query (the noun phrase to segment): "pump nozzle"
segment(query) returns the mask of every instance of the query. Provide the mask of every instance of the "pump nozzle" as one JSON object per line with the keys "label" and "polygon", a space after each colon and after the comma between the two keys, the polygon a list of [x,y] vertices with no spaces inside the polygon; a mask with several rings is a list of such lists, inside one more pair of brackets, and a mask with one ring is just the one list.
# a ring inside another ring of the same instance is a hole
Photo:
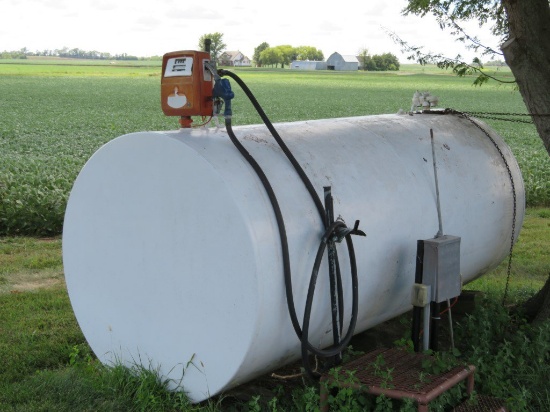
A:
{"label": "pump nozzle", "polygon": [[218,97],[223,99],[225,104],[224,117],[229,118],[232,114],[231,105],[231,101],[234,97],[234,93],[232,92],[230,83],[228,79],[220,78],[219,75],[215,82],[213,90],[213,97]]}

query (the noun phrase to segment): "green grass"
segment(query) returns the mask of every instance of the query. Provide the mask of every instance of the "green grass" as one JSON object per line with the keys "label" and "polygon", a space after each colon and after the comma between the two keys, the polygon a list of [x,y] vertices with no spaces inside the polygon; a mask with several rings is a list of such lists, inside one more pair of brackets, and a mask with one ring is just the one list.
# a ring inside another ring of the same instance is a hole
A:
{"label": "green grass", "polygon": [[[127,368],[120,366],[109,368],[99,364],[96,360],[88,359],[77,359],[69,365],[55,370],[42,370],[14,384],[5,387],[4,395],[0,395],[0,402],[4,399],[5,410],[15,410],[22,412],[54,411],[58,412],[89,411],[119,412],[138,411],[180,411],[193,410],[184,393],[167,391],[166,383],[159,380],[156,372],[143,367]],[[0,403],[0,411],[4,410]],[[76,345],[73,350],[79,350]]]}
{"label": "green grass", "polygon": [[65,289],[56,288],[29,293],[13,293],[0,295],[0,318],[2,322],[0,326],[0,355],[3,365],[0,371],[0,393],[4,393],[1,387],[21,380],[35,373],[40,370],[55,369],[67,364],[72,346],[85,342],[84,338],[77,324]]}
{"label": "green grass", "polygon": [[[526,217],[518,241],[514,247],[512,263],[512,269],[509,281],[509,293],[508,304],[515,304],[525,301],[536,292],[541,289],[550,273],[550,227],[550,208],[527,208]],[[466,289],[481,291],[492,296],[497,300],[502,299],[506,285],[508,260],[504,260],[496,269],[465,286]]]}
{"label": "green grass", "polygon": [[[53,286],[48,282],[52,271],[61,278],[61,242],[59,238],[45,239],[18,237],[3,237],[0,242],[0,265],[2,275],[0,285],[0,356],[4,361],[0,373],[0,411],[54,411],[86,411],[193,410],[183,395],[166,391],[165,384],[152,372],[137,366],[133,369],[103,367],[93,356],[75,320],[63,282]],[[520,395],[531,401],[535,409],[514,409],[540,411],[537,405],[547,405],[550,393],[545,385],[549,362],[528,363],[529,358],[550,353],[548,338],[550,323],[539,328],[531,328],[518,318],[508,313],[500,306],[506,281],[506,261],[496,270],[467,285],[467,289],[481,290],[488,299],[468,321],[461,320],[456,339],[466,345],[461,356],[480,368],[476,378],[477,390],[510,398],[517,403]],[[515,249],[508,304],[521,302],[541,288],[550,270],[550,208],[529,208],[520,237]],[[262,397],[253,397],[243,403],[232,399],[230,394],[198,406],[196,410],[261,410],[300,411],[318,404],[317,388],[294,381],[292,390],[277,388],[268,396],[270,390],[264,389]],[[31,291],[21,288],[21,279],[33,279],[34,287]],[[356,404],[355,400],[342,393],[335,402]],[[404,325],[402,335],[407,336],[408,327]]]}
{"label": "green grass", "polygon": [[[113,368],[105,367],[93,358],[72,311],[66,290],[63,286],[22,293],[16,289],[6,293],[0,293],[0,355],[3,364],[0,370],[0,411],[68,411],[164,411],[167,404],[180,411],[189,404],[183,393],[173,393],[167,390],[167,382],[161,382],[155,371],[139,366],[128,368],[117,366]],[[14,260],[24,262],[50,254],[52,248],[43,242],[23,238],[11,251]],[[61,257],[59,244],[56,243],[56,256]]]}

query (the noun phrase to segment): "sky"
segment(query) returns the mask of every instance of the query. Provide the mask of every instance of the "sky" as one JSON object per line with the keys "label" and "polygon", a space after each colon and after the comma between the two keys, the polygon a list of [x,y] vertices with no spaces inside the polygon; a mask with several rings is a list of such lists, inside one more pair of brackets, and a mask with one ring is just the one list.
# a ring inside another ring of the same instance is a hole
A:
{"label": "sky", "polygon": [[[360,49],[367,49],[371,54],[394,53],[401,62],[406,62],[406,56],[388,35],[388,30],[415,46],[423,46],[426,52],[441,53],[448,57],[455,57],[459,52],[469,60],[474,56],[441,29],[432,17],[403,16],[401,12],[407,0],[386,0],[372,1],[342,0],[319,2],[292,0],[277,0],[273,1],[247,0],[194,2],[180,0],[0,0],[0,13],[2,20],[0,27],[0,50],[19,50],[24,47],[31,51],[48,49],[75,48],[118,54],[125,53],[141,57],[160,55],[172,51],[197,49],[199,39],[203,34],[221,32],[228,51],[239,50],[252,60],[254,48],[266,41],[270,45],[312,46],[322,51],[326,60],[334,51],[344,55],[357,55]],[[498,40],[489,34],[489,26],[481,28],[474,24],[468,26],[471,31],[493,47],[498,47]]]}

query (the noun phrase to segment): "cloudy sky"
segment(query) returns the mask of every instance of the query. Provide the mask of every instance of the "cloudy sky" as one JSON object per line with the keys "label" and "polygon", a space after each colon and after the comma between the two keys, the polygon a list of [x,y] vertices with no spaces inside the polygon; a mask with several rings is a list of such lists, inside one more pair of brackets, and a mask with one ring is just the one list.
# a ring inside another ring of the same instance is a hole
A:
{"label": "cloudy sky", "polygon": [[[326,58],[335,51],[344,54],[356,54],[362,48],[367,48],[371,54],[392,52],[403,62],[406,57],[384,31],[385,27],[413,45],[423,45],[425,51],[440,53],[453,57],[458,53],[472,57],[447,34],[441,31],[432,17],[419,18],[413,16],[403,17],[401,13],[407,0],[392,0],[360,2],[356,0],[337,0],[329,3],[294,0],[277,0],[273,1],[245,0],[194,2],[182,0],[0,0],[0,13],[2,17],[0,28],[0,50],[18,50],[26,46],[29,50],[60,49],[64,47],[141,56],[161,55],[172,50],[197,49],[198,38],[205,33],[222,32],[228,50],[239,50],[251,58],[255,47],[265,41],[271,46],[286,44],[293,46],[308,45],[320,49]],[[494,47],[498,41],[488,34],[488,29],[471,25],[476,34]]]}

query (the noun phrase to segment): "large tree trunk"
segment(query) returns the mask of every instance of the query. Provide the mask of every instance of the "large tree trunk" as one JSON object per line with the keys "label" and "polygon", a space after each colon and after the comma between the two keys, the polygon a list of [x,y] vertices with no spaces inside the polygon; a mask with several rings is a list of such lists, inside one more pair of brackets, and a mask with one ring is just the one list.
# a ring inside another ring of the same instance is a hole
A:
{"label": "large tree trunk", "polygon": [[[509,38],[501,47],[506,61],[515,77],[521,94],[529,113],[533,114],[533,121],[541,138],[550,156],[550,12],[550,5],[548,0],[501,0],[506,11],[509,25]],[[539,321],[550,318],[550,276],[543,289],[525,305],[527,309],[536,312],[535,319]]]}
{"label": "large tree trunk", "polygon": [[524,308],[526,313],[528,317],[536,323],[550,318],[550,273],[549,277],[543,288],[536,294],[532,297],[524,304]]}
{"label": "large tree trunk", "polygon": [[534,115],[533,120],[540,136],[550,156],[550,102],[550,5],[548,0],[502,0],[508,18],[509,28],[509,38],[501,47],[506,61],[515,77],[521,94],[528,111]]}

